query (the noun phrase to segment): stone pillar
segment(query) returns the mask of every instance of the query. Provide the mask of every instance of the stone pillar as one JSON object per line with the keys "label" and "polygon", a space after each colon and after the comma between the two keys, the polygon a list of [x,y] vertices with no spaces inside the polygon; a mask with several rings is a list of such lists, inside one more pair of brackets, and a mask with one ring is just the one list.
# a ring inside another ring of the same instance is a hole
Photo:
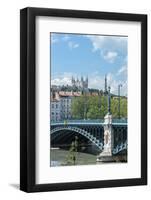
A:
{"label": "stone pillar", "polygon": [[97,158],[97,161],[100,162],[113,162],[113,154],[112,154],[114,146],[114,137],[112,125],[112,115],[110,113],[106,113],[108,114],[104,117],[104,146],[103,150],[99,155]]}
{"label": "stone pillar", "polygon": [[112,154],[114,146],[114,138],[112,124],[111,106],[111,100],[110,89],[110,85],[108,88],[108,112],[104,118],[104,145],[103,150],[97,158],[97,161],[102,162],[113,162],[113,156]]}
{"label": "stone pillar", "polygon": [[104,118],[104,149],[103,151],[106,156],[112,156],[112,152],[114,147],[114,139],[112,125],[112,115],[108,113]]}

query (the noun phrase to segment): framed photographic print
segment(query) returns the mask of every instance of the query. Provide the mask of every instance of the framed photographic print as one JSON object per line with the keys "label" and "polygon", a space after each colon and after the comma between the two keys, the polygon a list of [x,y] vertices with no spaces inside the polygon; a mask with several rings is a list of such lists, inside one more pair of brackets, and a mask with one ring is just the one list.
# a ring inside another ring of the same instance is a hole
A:
{"label": "framed photographic print", "polygon": [[133,14],[70,10],[39,8],[26,8],[21,10],[20,15],[20,134],[20,189],[27,192],[32,192],[62,190],[95,188],[129,186],[136,185],[147,185],[147,16],[142,14]]}

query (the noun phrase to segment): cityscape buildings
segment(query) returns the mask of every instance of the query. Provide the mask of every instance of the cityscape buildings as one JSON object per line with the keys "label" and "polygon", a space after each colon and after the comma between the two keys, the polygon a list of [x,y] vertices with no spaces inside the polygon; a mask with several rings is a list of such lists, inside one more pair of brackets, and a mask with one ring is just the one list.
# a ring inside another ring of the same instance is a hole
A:
{"label": "cityscape buildings", "polygon": [[[72,117],[71,107],[73,98],[78,97],[85,93],[88,95],[94,96],[98,95],[98,93],[94,91],[93,92],[91,91],[90,93],[88,86],[88,77],[85,78],[85,80],[82,76],[81,79],[75,79],[73,76],[71,79],[71,86],[66,86],[67,90],[63,91],[60,86],[53,85],[51,88],[51,107],[50,109],[51,115],[50,117],[52,122],[55,122],[67,119],[72,119],[73,115]],[[105,75],[105,89],[102,95],[105,95],[107,92],[107,78]],[[76,88],[76,92],[75,90]]]}

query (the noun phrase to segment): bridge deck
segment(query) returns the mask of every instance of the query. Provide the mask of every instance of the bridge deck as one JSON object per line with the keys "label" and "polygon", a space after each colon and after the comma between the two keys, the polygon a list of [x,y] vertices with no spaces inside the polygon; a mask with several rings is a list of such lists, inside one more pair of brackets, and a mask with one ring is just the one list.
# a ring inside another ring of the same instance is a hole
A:
{"label": "bridge deck", "polygon": [[[103,122],[66,122],[68,123],[60,122],[54,122],[56,123],[51,123],[51,126],[60,125],[102,125],[102,126],[106,124]],[[127,126],[127,122],[119,122],[121,123],[117,122],[113,122],[112,125],[123,126]]]}
{"label": "bridge deck", "polygon": [[[52,127],[54,125],[104,125],[104,119],[100,119],[86,120],[82,119],[80,120],[65,120],[63,121],[51,122]],[[126,127],[127,123],[127,119],[125,118],[123,119],[112,119],[112,125],[125,125]]]}

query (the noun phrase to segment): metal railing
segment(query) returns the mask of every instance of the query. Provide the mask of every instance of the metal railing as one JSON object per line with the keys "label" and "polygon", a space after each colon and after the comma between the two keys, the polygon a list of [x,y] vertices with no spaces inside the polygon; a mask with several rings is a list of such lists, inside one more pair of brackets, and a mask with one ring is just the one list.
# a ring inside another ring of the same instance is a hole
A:
{"label": "metal railing", "polygon": [[[80,120],[69,120],[55,121],[51,121],[51,125],[64,124],[64,125],[71,124],[93,124],[97,123],[98,125],[98,123],[102,124],[104,123],[104,119],[90,119],[92,120],[87,119],[87,120],[82,119]],[[127,123],[127,118],[119,119],[114,119],[113,117],[112,122],[114,124]]]}

